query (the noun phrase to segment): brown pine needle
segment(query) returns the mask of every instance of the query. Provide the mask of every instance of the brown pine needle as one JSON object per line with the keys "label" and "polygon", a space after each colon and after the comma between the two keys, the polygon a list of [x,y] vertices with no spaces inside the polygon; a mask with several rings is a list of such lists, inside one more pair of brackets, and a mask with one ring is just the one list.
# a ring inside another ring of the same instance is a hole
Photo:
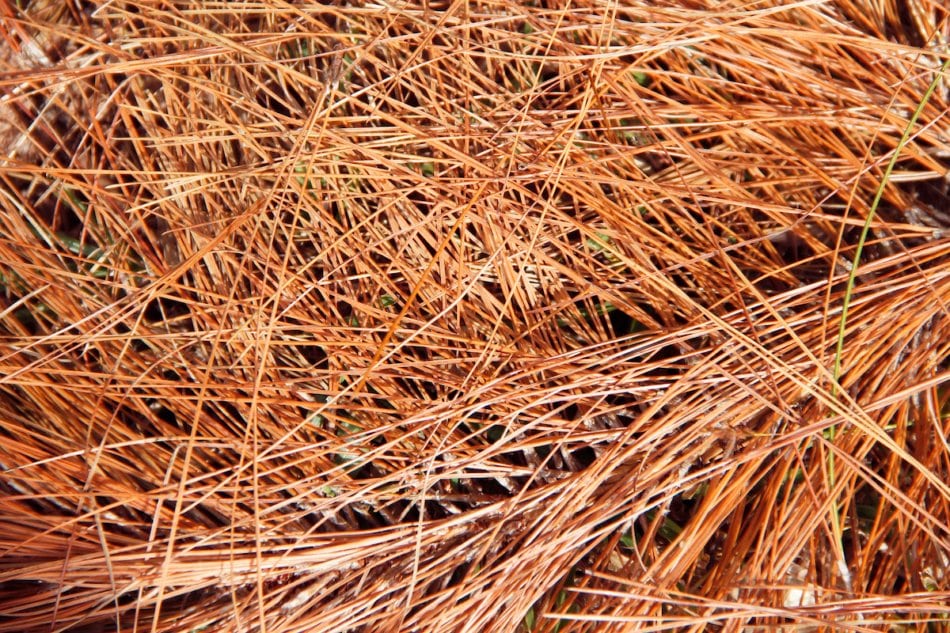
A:
{"label": "brown pine needle", "polygon": [[936,0],[799,3],[569,3],[141,2],[64,3],[32,0],[0,7],[0,631],[262,631],[463,631],[944,630],[950,598],[950,453],[948,415],[950,165],[949,12]]}

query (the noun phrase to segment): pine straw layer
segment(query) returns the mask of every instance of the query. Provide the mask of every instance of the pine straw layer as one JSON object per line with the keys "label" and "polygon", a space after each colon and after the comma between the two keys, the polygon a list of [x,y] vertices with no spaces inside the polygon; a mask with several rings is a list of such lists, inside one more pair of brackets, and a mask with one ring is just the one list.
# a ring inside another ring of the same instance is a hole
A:
{"label": "pine straw layer", "polygon": [[553,3],[435,2],[423,5],[295,2],[44,1],[4,3],[0,165],[0,631],[518,631],[735,630],[744,625],[853,631],[946,626],[950,584],[950,447],[948,443],[950,100],[946,75],[921,114],[873,219],[845,330],[840,388],[832,387],[835,346],[850,261],[886,164],[947,52],[950,19],[942,0],[724,3],[712,0]]}

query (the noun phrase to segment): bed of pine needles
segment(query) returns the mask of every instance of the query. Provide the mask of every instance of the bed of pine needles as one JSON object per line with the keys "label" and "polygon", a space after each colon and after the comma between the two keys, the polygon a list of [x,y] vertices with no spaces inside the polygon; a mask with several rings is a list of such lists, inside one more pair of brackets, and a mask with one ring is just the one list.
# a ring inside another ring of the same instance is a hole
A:
{"label": "bed of pine needles", "polygon": [[950,13],[942,0],[725,0],[361,2],[126,0],[5,0],[0,12],[0,631],[508,632],[808,630],[950,630],[950,391],[947,386],[950,333]]}

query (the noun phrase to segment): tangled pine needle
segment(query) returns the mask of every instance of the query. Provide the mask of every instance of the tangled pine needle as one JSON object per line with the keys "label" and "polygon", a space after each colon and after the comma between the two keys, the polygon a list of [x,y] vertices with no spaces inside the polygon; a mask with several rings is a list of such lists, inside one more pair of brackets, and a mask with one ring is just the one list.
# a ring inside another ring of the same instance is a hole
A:
{"label": "tangled pine needle", "polygon": [[[0,631],[70,631],[465,631],[870,630],[946,627],[950,585],[950,454],[947,391],[950,287],[950,79],[941,68],[950,53],[950,13],[939,0],[788,2],[356,2],[31,1],[0,6]],[[837,380],[833,370],[846,281],[856,271]],[[854,262],[856,242],[882,186],[862,258]],[[905,145],[900,142],[913,112],[924,103]]]}

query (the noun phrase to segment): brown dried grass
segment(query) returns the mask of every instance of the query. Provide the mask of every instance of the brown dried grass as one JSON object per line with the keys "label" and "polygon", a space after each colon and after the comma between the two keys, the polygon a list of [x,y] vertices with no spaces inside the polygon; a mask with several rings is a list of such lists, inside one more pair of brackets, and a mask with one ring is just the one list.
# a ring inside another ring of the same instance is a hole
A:
{"label": "brown dried grass", "polygon": [[887,162],[948,51],[948,12],[941,0],[726,3],[684,0],[624,3],[361,3],[115,1],[92,4],[44,1],[2,4],[3,90],[0,119],[0,631],[638,631],[764,628],[855,631],[948,626],[950,531],[947,363],[950,289],[948,77],[942,77],[912,131],[872,223],[847,322],[839,389],[833,386],[835,344],[850,260]]}

